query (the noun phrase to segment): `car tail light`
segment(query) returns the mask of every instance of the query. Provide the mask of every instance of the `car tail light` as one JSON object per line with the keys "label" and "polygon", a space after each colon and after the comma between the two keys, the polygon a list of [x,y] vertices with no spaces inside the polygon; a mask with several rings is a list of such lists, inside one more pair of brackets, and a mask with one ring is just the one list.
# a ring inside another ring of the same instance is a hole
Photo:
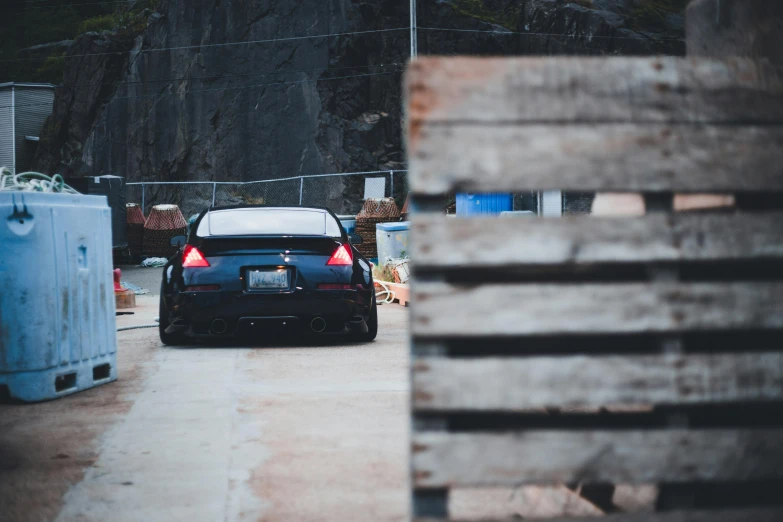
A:
{"label": "car tail light", "polygon": [[350,284],[338,284],[324,283],[320,283],[316,285],[318,290],[352,290],[353,286]]}
{"label": "car tail light", "polygon": [[327,263],[327,265],[332,265],[345,266],[353,264],[353,257],[351,249],[347,245],[343,244],[335,251]]}
{"label": "car tail light", "polygon": [[192,285],[187,287],[186,285],[185,290],[189,292],[212,291],[216,291],[220,290],[220,285]]}
{"label": "car tail light", "polygon": [[187,245],[184,250],[183,254],[182,263],[183,268],[205,267],[209,267],[210,265],[202,253],[195,247],[191,245]]}

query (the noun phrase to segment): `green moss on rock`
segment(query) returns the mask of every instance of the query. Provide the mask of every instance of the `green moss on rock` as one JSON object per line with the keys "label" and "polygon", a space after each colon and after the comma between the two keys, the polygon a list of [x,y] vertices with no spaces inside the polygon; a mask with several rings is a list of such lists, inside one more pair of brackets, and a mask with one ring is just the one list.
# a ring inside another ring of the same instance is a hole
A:
{"label": "green moss on rock", "polygon": [[636,28],[660,28],[664,26],[666,21],[666,17],[671,14],[678,14],[683,12],[687,4],[688,0],[642,0],[632,9],[630,17],[632,26]]}
{"label": "green moss on rock", "polygon": [[482,0],[455,0],[453,3],[454,8],[459,14],[504,27],[511,30],[515,30],[518,26],[521,15],[522,9],[521,5],[505,12],[499,12],[488,8]]}

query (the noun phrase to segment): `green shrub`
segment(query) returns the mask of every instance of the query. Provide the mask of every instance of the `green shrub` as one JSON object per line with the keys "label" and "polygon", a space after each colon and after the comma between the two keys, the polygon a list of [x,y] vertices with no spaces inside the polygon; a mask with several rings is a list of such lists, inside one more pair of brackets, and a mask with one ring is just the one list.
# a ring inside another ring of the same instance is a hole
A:
{"label": "green shrub", "polygon": [[392,267],[389,265],[381,266],[377,265],[373,265],[372,271],[373,273],[373,279],[377,281],[393,282],[395,281]]}
{"label": "green shrub", "polygon": [[117,16],[114,14],[107,14],[87,19],[81,22],[78,29],[78,34],[82,34],[90,32],[101,32],[107,30],[112,30],[117,24]]}
{"label": "green shrub", "polygon": [[64,69],[65,61],[63,57],[64,53],[59,56],[48,56],[36,70],[34,74],[33,79],[38,82],[42,82],[56,84],[60,82],[62,78]]}
{"label": "green shrub", "polygon": [[[16,2],[19,6],[1,14],[6,16],[0,22],[0,59],[7,60],[22,59],[18,62],[6,62],[0,75],[6,80],[60,83],[64,66],[61,56],[61,48],[47,49],[36,51],[20,53],[20,49],[47,43],[73,39],[84,32],[111,29],[114,25],[111,21],[114,11],[132,9],[127,6],[117,8],[116,2],[98,3],[94,1],[52,0],[43,8],[31,2]],[[158,0],[141,0],[135,4],[142,4],[146,7],[154,6]]]}
{"label": "green shrub", "polygon": [[158,0],[141,0],[129,7],[119,7],[112,13],[97,16],[84,20],[79,26],[78,34],[83,34],[89,32],[100,32],[106,30],[112,30],[129,31],[135,33],[143,31],[146,25],[146,20],[145,11],[150,10],[155,10],[158,5]]}
{"label": "green shrub", "polygon": [[639,29],[650,29],[662,27],[665,23],[667,15],[673,13],[683,13],[687,4],[687,0],[643,0],[636,5],[631,12],[632,25]]}
{"label": "green shrub", "polygon": [[502,26],[509,29],[514,30],[517,28],[521,14],[521,7],[505,11],[498,12],[490,9],[485,6],[483,0],[455,0],[453,4],[456,11],[460,14],[486,22]]}
{"label": "green shrub", "polygon": [[594,7],[593,0],[571,0],[571,2],[586,8],[592,9]]}

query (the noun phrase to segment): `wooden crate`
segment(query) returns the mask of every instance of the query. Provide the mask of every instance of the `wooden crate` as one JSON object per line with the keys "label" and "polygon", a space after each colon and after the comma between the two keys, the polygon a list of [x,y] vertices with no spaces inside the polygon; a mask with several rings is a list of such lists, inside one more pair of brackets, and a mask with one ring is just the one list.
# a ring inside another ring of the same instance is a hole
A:
{"label": "wooden crate", "polygon": [[[619,521],[783,520],[783,411],[783,79],[783,70],[747,59],[612,58],[419,58],[410,65],[406,79],[410,184],[418,213],[412,219],[411,257],[415,262],[412,286],[412,479],[414,518],[449,518],[448,499],[451,488],[568,484],[658,484],[658,512],[610,517]],[[580,216],[558,219],[451,219],[439,214],[446,193],[519,191],[642,192],[647,206],[647,215],[621,218]],[[674,213],[673,193],[737,193],[738,208],[730,212]]]}

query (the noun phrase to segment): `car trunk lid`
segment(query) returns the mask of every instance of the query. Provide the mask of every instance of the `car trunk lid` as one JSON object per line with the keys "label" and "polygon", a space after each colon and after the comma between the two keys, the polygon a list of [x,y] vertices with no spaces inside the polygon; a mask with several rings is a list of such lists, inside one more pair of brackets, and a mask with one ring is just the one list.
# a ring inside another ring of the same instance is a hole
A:
{"label": "car trunk lid", "polygon": [[334,238],[324,237],[263,237],[216,237],[204,238],[197,246],[209,263],[211,268],[186,270],[185,277],[188,285],[203,285],[216,284],[224,291],[248,291],[248,271],[256,270],[265,271],[287,269],[291,283],[286,290],[280,289],[276,291],[316,290],[318,283],[339,283],[346,284],[351,282],[353,266],[331,266],[326,264],[342,243]]}
{"label": "car trunk lid", "polygon": [[332,238],[320,236],[305,237],[307,236],[292,237],[281,236],[277,237],[267,236],[257,237],[212,237],[203,239],[198,247],[205,257],[247,255],[278,255],[282,254],[303,255],[320,255],[330,257],[342,242]]}

